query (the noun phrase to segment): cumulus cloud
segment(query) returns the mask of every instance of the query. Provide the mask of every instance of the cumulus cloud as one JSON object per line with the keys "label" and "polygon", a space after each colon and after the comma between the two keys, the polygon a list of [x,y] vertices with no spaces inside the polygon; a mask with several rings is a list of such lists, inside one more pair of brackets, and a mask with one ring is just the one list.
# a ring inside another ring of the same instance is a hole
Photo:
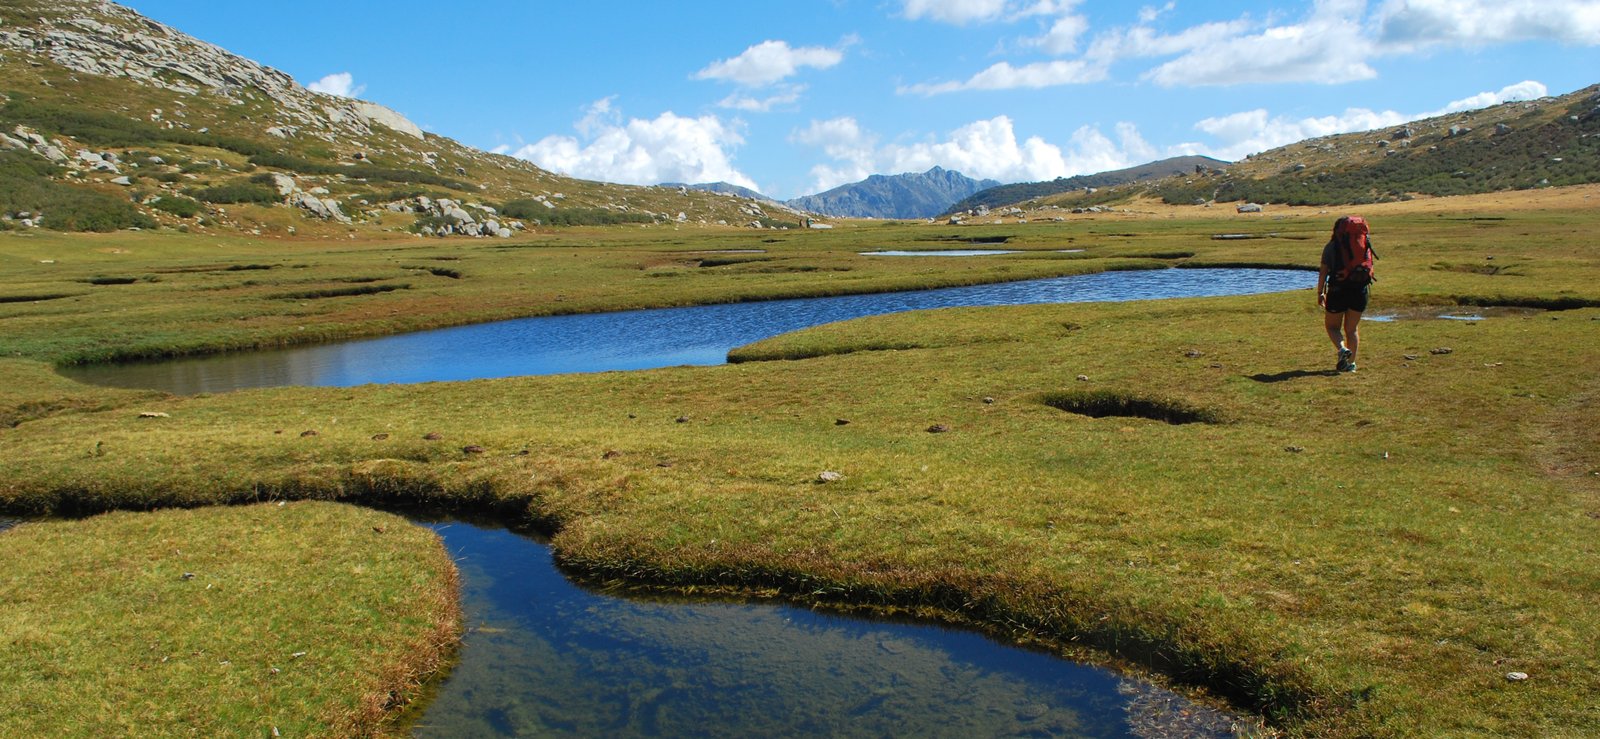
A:
{"label": "cumulus cloud", "polygon": [[1002,90],[1024,88],[1036,89],[1071,84],[1093,83],[1105,79],[1107,71],[1104,66],[1085,60],[1058,60],[1028,64],[1016,68],[1008,62],[999,62],[963,81],[953,81],[902,86],[896,89],[901,94],[914,94],[928,96],[962,91],[981,90]]}
{"label": "cumulus cloud", "polygon": [[819,148],[833,161],[812,167],[814,193],[862,179],[873,173],[921,172],[935,166],[956,170],[969,177],[1005,181],[1034,181],[1121,168],[1160,157],[1159,152],[1145,142],[1133,124],[1117,124],[1114,139],[1089,126],[1079,128],[1065,145],[1053,144],[1036,135],[1019,140],[1012,120],[1004,115],[963,125],[939,140],[879,145],[877,136],[865,130],[851,117],[812,122],[809,127],[793,134],[790,141]]}
{"label": "cumulus cloud", "polygon": [[1600,4],[1590,0],[1388,0],[1376,14],[1379,41],[1387,51],[1403,52],[1441,45],[1476,46],[1527,41],[1551,41],[1573,45],[1600,45]]}
{"label": "cumulus cloud", "polygon": [[773,84],[794,75],[804,68],[827,69],[840,63],[845,55],[841,49],[822,47],[807,47],[793,48],[783,40],[768,40],[750,47],[738,56],[714,62],[696,73],[693,78],[728,81],[748,87],[760,87]]}
{"label": "cumulus cloud", "polygon": [[743,144],[741,127],[710,115],[689,118],[667,111],[651,120],[634,118],[624,122],[608,97],[590,106],[577,127],[583,139],[555,134],[517,149],[512,155],[532,162],[546,169],[579,178],[645,186],[666,181],[699,182],[723,181],[757,190],[756,184],[733,165],[729,150]]}
{"label": "cumulus cloud", "polygon": [[355,85],[352,74],[348,72],[340,72],[338,73],[330,74],[305,86],[311,91],[352,98],[360,95],[365,89],[365,85]]}

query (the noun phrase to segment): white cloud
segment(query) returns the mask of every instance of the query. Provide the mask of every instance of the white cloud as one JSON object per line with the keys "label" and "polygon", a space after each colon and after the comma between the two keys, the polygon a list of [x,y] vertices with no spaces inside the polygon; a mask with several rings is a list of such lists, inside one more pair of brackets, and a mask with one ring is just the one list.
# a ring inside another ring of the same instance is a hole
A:
{"label": "white cloud", "polygon": [[1036,89],[1071,84],[1082,84],[1102,81],[1106,76],[1106,67],[1086,60],[1058,60],[1047,62],[1039,62],[1016,67],[1007,62],[999,62],[965,80],[902,86],[897,89],[897,93],[929,96],[961,91],[982,90],[1002,90],[1022,88]]}
{"label": "white cloud", "polygon": [[717,103],[718,107],[749,112],[768,112],[777,107],[793,105],[798,102],[807,86],[802,85],[793,85],[784,87],[776,94],[762,98],[758,98],[738,93],[731,94]]}
{"label": "white cloud", "polygon": [[1076,51],[1079,38],[1088,31],[1089,23],[1083,15],[1067,14],[1060,16],[1042,36],[1024,40],[1023,45],[1037,47],[1052,55],[1063,55]]}
{"label": "white cloud", "polygon": [[905,0],[903,13],[906,18],[911,20],[930,19],[935,21],[959,25],[975,22],[984,22],[996,20],[1007,15],[1008,0]]}
{"label": "white cloud", "polygon": [[1390,0],[1375,14],[1380,42],[1386,51],[1405,52],[1440,45],[1475,46],[1526,41],[1550,41],[1574,45],[1600,45],[1600,4],[1590,0]]}
{"label": "white cloud", "polygon": [[827,69],[841,62],[844,55],[841,49],[818,47],[791,48],[787,42],[779,40],[768,40],[750,47],[738,56],[714,62],[695,74],[693,78],[729,81],[748,87],[759,87],[772,84],[794,75],[804,68]]}
{"label": "white cloud", "polygon": [[619,111],[613,110],[611,97],[592,104],[577,127],[586,140],[552,134],[511,154],[550,170],[575,177],[618,183],[646,185],[669,181],[697,183],[721,181],[756,189],[755,182],[735,168],[728,151],[744,143],[739,125],[708,115],[690,119],[667,111],[652,120],[630,119],[623,123]]}
{"label": "white cloud", "polygon": [[1142,138],[1133,124],[1117,124],[1115,141],[1088,125],[1077,130],[1064,148],[1035,135],[1019,141],[1012,120],[1005,115],[964,125],[943,139],[878,146],[876,136],[862,129],[852,117],[813,122],[808,128],[791,135],[791,141],[820,148],[834,161],[812,167],[814,193],[862,179],[873,173],[922,172],[936,165],[960,172],[969,177],[1007,182],[1044,180],[1121,168],[1157,158],[1161,155]]}
{"label": "white cloud", "polygon": [[[1276,83],[1303,82],[1333,84],[1370,79],[1378,73],[1364,61],[1375,52],[1361,24],[1365,0],[1317,0],[1309,17],[1302,23],[1270,26],[1256,33],[1206,38],[1205,44],[1195,42],[1211,34],[1202,32],[1185,41],[1181,56],[1147,71],[1143,77],[1163,86],[1230,85],[1246,83]],[[1226,24],[1209,28],[1213,32],[1234,27]]]}
{"label": "white cloud", "polygon": [[325,76],[317,81],[307,84],[306,88],[312,91],[350,98],[358,96],[365,90],[365,85],[355,85],[352,74],[348,72],[340,72]]}

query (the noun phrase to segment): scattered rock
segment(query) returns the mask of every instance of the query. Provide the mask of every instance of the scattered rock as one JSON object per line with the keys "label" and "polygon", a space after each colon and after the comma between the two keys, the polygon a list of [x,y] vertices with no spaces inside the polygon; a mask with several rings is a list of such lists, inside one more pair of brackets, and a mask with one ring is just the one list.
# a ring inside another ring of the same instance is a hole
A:
{"label": "scattered rock", "polygon": [[1079,374],[1076,379],[1081,382],[1086,382],[1090,379],[1087,375]]}
{"label": "scattered rock", "polygon": [[851,422],[850,420],[842,418],[837,418],[834,423],[834,425],[839,426],[849,425]]}
{"label": "scattered rock", "polygon": [[1449,347],[1439,347],[1430,350],[1430,354],[1437,355],[1447,355],[1453,353],[1453,349]]}
{"label": "scattered rock", "polygon": [[986,396],[981,400],[985,404],[993,404],[995,401],[994,397]]}
{"label": "scattered rock", "polygon": [[432,441],[442,440],[443,436],[438,433],[434,432],[430,432],[421,437],[425,440]]}
{"label": "scattered rock", "polygon": [[1517,682],[1524,681],[1530,678],[1527,673],[1518,671],[1514,671],[1506,673],[1505,677],[1508,681]]}
{"label": "scattered rock", "polygon": [[372,436],[371,439],[375,441],[381,441],[386,440],[390,437],[388,433],[379,433]]}
{"label": "scattered rock", "polygon": [[485,451],[484,447],[477,445],[467,445],[462,448],[462,453],[469,455],[480,454]]}
{"label": "scattered rock", "polygon": [[1300,453],[1304,451],[1304,447],[1296,445],[1289,445],[1284,447],[1284,450],[1291,453]]}
{"label": "scattered rock", "polygon": [[687,416],[680,416],[675,419],[675,422],[681,424],[688,423],[691,419]]}
{"label": "scattered rock", "polygon": [[842,481],[845,475],[836,471],[828,470],[822,472],[818,475],[817,482],[820,484]]}
{"label": "scattered rock", "polygon": [[612,450],[608,450],[603,453],[601,459],[614,459],[621,456],[621,452],[617,450],[613,449]]}
{"label": "scattered rock", "polygon": [[300,435],[302,438],[316,436],[318,435],[318,432],[314,430],[305,430]]}
{"label": "scattered rock", "polygon": [[379,525],[374,525],[372,528],[375,533],[381,534],[386,532],[386,527]]}
{"label": "scattered rock", "polygon": [[929,433],[944,433],[949,431],[950,427],[945,424],[935,424],[925,429]]}
{"label": "scattered rock", "polygon": [[1411,361],[1416,361],[1420,356],[1412,354],[1407,354],[1402,356],[1404,360]]}
{"label": "scattered rock", "polygon": [[194,573],[190,572],[184,572],[180,577],[180,579],[185,581],[193,579],[195,577]]}
{"label": "scattered rock", "polygon": [[1185,356],[1192,359],[1195,358],[1199,358],[1205,356],[1204,352],[1197,349],[1190,349],[1185,352]]}
{"label": "scattered rock", "polygon": [[170,418],[169,414],[165,412],[145,411],[139,413],[138,418]]}

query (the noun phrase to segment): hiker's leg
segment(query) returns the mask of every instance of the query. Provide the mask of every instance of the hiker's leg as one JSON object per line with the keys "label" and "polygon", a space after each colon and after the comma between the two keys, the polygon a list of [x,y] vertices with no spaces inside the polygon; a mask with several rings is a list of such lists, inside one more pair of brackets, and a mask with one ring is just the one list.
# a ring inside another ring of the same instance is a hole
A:
{"label": "hiker's leg", "polygon": [[1346,346],[1350,351],[1353,359],[1358,350],[1359,340],[1359,325],[1362,315],[1360,311],[1351,310],[1344,312],[1342,320],[1343,330],[1345,336]]}
{"label": "hiker's leg", "polygon": [[1326,331],[1336,351],[1342,349],[1346,348],[1343,337],[1341,333],[1341,329],[1345,321],[1344,317],[1348,312],[1335,313],[1333,312],[1325,312],[1325,325]]}

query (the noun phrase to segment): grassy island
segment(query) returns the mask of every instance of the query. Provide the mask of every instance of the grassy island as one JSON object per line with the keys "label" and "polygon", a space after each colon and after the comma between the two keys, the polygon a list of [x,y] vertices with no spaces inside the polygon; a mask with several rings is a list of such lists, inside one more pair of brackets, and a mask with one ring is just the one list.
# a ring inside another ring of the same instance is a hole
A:
{"label": "grassy island", "polygon": [[[93,716],[116,695],[86,693],[96,685],[126,686],[154,724],[259,729],[286,710],[312,732],[354,733],[375,690],[424,672],[447,625],[449,572],[428,533],[365,509],[299,501],[425,504],[487,512],[547,529],[559,560],[583,573],[659,586],[715,587],[934,615],[1012,637],[1138,664],[1260,714],[1274,731],[1315,736],[1513,735],[1584,736],[1600,730],[1600,335],[1600,187],[1366,206],[1382,261],[1369,320],[1357,374],[1336,376],[1311,291],[1233,298],[947,310],[886,316],[818,327],[739,349],[732,365],[398,386],[272,389],[187,397],[82,386],[52,374],[53,364],[288,344],[527,315],[886,290],[1156,266],[1314,266],[1335,213],[1283,208],[1255,218],[1160,206],[1054,222],[975,227],[870,223],[821,232],[679,232],[623,226],[490,241],[303,243],[162,235],[0,236],[0,512],[60,515],[187,508],[25,524],[0,536],[7,649],[0,663],[0,734],[31,731],[41,689],[65,716]],[[183,615],[183,632],[106,636],[129,587],[176,611],[211,582],[275,595]],[[966,247],[978,236],[1018,253],[974,260],[863,258],[868,249]],[[70,654],[100,678],[43,675],[37,652]],[[1438,315],[1477,310],[1484,321],[1444,320]],[[46,680],[84,680],[72,691],[44,688]],[[202,718],[190,701],[229,706]]]}

